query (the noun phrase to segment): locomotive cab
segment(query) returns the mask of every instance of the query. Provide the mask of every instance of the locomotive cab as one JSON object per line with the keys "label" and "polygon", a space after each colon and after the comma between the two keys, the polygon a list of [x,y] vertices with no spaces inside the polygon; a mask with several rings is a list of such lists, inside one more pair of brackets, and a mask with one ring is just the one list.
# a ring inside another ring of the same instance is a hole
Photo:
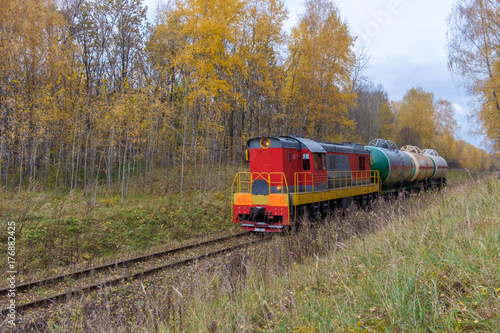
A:
{"label": "locomotive cab", "polygon": [[301,163],[299,151],[299,143],[291,138],[273,138],[265,137],[252,139],[247,142],[248,149],[247,154],[250,165],[250,172],[244,173],[238,173],[233,184],[233,193],[235,187],[237,192],[233,194],[234,206],[233,221],[241,223],[245,229],[256,231],[278,232],[282,230],[284,226],[290,225],[290,194],[295,190],[288,185],[293,183],[294,173],[300,169]]}

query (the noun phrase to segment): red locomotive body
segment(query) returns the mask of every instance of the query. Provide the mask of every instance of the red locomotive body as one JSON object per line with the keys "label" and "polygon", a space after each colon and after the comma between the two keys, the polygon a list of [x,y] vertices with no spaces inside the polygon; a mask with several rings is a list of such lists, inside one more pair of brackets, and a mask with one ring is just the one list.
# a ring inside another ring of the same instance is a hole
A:
{"label": "red locomotive body", "polygon": [[349,143],[338,144],[317,142],[312,140],[294,137],[265,137],[248,140],[247,158],[250,164],[250,172],[238,173],[233,184],[233,221],[241,223],[246,230],[269,232],[279,232],[293,223],[300,214],[307,213],[314,216],[325,212],[336,207],[345,207],[355,199],[361,201],[368,201],[369,197],[377,195],[379,190],[379,178],[377,173],[370,170],[370,153],[361,145]]}

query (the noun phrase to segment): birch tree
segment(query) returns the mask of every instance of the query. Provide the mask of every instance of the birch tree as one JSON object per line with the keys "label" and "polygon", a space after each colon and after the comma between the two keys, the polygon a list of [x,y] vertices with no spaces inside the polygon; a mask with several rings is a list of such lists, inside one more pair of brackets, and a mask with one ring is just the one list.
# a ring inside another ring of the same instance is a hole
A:
{"label": "birch tree", "polygon": [[500,5],[498,1],[488,0],[457,0],[448,19],[448,48],[449,68],[454,74],[463,79],[463,83],[469,93],[476,101],[478,106],[474,113],[482,126],[486,135],[493,141],[496,150],[500,150],[500,105],[499,64],[498,55],[500,51]]}
{"label": "birch tree", "polygon": [[307,0],[305,4],[306,11],[300,18],[298,25],[293,28],[289,46],[290,57],[289,62],[289,79],[288,83],[290,111],[293,115],[292,127],[301,136],[338,140],[347,139],[347,133],[354,128],[354,123],[349,119],[347,111],[355,96],[351,91],[351,83],[355,61],[353,46],[354,39],[349,33],[347,25],[340,18],[339,11],[331,1],[325,0]]}

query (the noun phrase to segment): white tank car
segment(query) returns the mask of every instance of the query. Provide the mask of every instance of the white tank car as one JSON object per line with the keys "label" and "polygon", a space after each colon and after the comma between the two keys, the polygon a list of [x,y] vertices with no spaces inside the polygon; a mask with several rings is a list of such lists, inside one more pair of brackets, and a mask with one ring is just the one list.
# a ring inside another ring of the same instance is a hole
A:
{"label": "white tank car", "polygon": [[423,182],[430,179],[434,173],[434,162],[429,156],[422,153],[421,149],[415,146],[407,145],[400,149],[409,156],[413,161],[415,167],[413,176],[411,177],[410,182],[418,181],[419,182]]}

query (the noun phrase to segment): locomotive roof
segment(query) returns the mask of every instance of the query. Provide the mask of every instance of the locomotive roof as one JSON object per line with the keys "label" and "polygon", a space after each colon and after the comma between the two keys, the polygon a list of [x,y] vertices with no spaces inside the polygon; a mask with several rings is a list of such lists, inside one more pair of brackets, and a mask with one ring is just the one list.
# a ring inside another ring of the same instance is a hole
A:
{"label": "locomotive roof", "polygon": [[294,137],[291,137],[294,139],[298,141],[303,145],[309,150],[313,153],[326,153],[325,149],[317,142],[310,139]]}
{"label": "locomotive roof", "polygon": [[[348,153],[369,154],[369,152],[365,150],[363,145],[359,144],[346,142],[344,143],[336,143],[318,142],[310,139],[291,136],[290,137],[284,136],[279,136],[277,137],[268,137],[271,141],[270,148],[282,148],[303,149],[305,148],[309,150],[313,153],[318,153],[335,152]],[[247,144],[249,148],[260,148],[260,140],[266,137],[259,137],[248,140]]]}
{"label": "locomotive roof", "polygon": [[354,153],[352,152],[359,154],[370,154],[365,149],[363,145],[355,143],[345,142],[340,144],[336,143],[320,143],[325,149],[326,151],[331,152]]}
{"label": "locomotive roof", "polygon": [[[325,149],[321,145],[315,141],[309,139],[293,137],[267,137],[271,141],[270,148],[282,148],[303,149],[305,148],[309,150],[314,153],[326,153]],[[257,137],[259,138],[254,138],[247,141],[248,148],[260,148],[260,140],[266,137]]]}

